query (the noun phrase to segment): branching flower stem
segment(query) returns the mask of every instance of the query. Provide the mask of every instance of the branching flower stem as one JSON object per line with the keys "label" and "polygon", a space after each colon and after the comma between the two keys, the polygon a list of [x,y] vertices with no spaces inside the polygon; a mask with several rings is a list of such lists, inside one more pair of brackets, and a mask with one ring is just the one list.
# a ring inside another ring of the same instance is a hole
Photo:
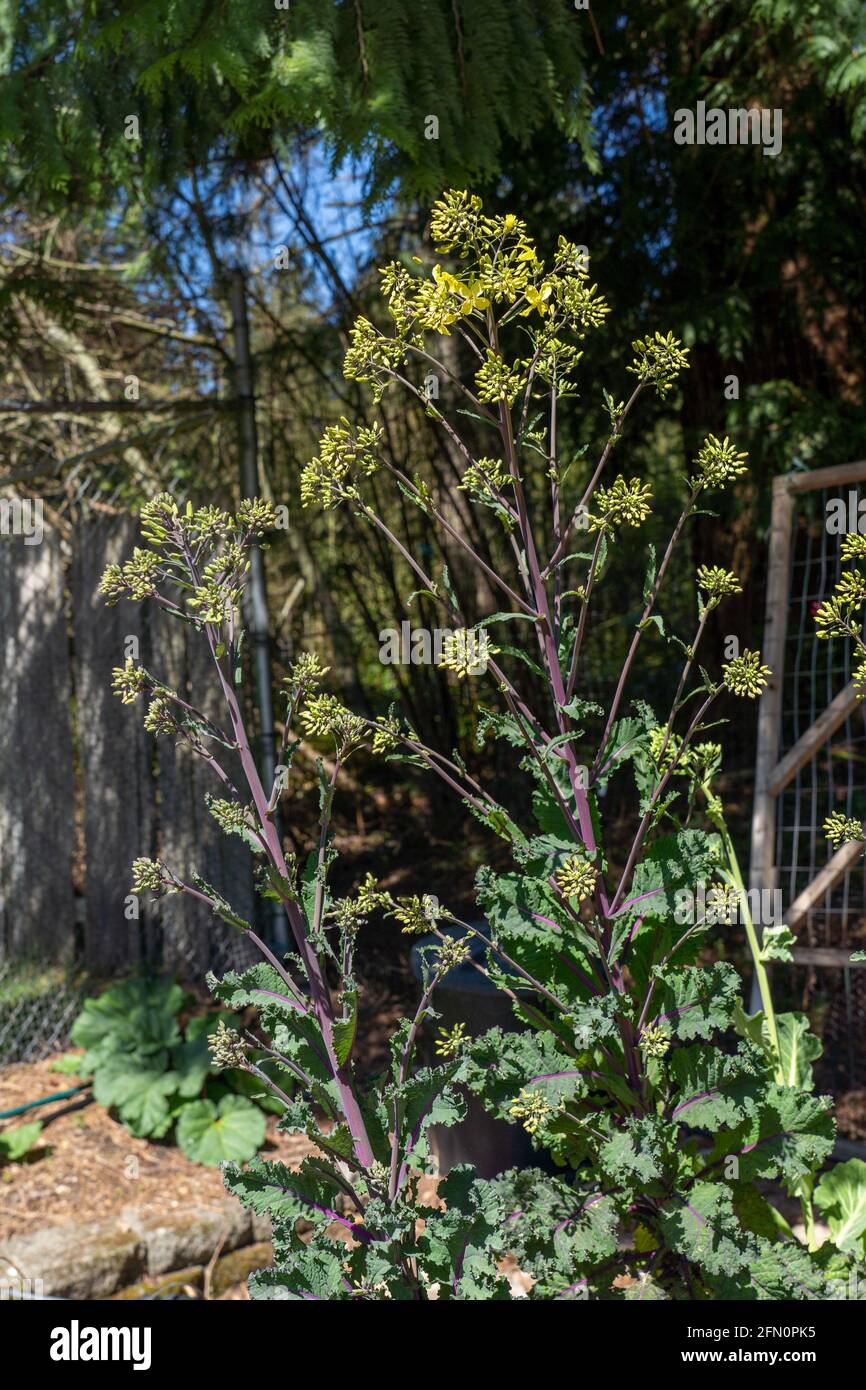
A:
{"label": "branching flower stem", "polygon": [[647,621],[652,613],[672,555],[686,522],[694,509],[700,489],[693,489],[686,505],[671,535],[636,629],[621,671],[597,754],[591,773],[591,782],[595,778],[623,697],[626,685]]}
{"label": "branching flower stem", "polygon": [[[320,961],[309,937],[306,923],[296,900],[283,895],[283,907],[309,984],[311,1001],[326,1049],[329,1065],[340,1096],[342,1108],[352,1137],[356,1156],[362,1167],[367,1168],[374,1162],[374,1155],[361,1110],[346,1068],[337,1058],[333,1030],[335,1018],[330,994]],[[217,624],[206,622],[203,627],[229,716],[238,753],[259,822],[260,835],[272,863],[283,881],[288,879],[288,869],[279,836],[260,777],[236,694],[224,666],[225,657],[217,654],[221,636]],[[184,537],[180,536],[190,577],[197,587],[200,583],[195,564]],[[281,978],[286,978],[286,972],[280,967]],[[236,658],[234,650],[227,654]]]}

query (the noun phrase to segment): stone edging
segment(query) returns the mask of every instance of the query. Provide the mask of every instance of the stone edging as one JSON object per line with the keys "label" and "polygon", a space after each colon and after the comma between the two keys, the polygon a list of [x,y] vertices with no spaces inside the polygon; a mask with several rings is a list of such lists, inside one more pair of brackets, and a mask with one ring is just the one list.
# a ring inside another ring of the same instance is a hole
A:
{"label": "stone edging", "polygon": [[193,1208],[172,1216],[156,1217],[134,1208],[123,1209],[119,1218],[40,1230],[32,1234],[13,1237],[0,1244],[0,1287],[48,1296],[83,1299],[104,1299],[127,1287],[173,1271],[208,1265],[218,1247],[227,1253],[270,1238],[270,1222],[247,1211],[233,1200],[214,1207]]}

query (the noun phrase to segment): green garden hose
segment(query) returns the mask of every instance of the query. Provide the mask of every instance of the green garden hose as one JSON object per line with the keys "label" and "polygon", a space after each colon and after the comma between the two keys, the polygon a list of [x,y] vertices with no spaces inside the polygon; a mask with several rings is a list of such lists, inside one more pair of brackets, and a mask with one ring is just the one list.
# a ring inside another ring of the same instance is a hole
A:
{"label": "green garden hose", "polygon": [[31,1101],[15,1107],[0,1112],[0,1120],[12,1117],[52,1102],[68,1098],[90,1087],[92,1082],[86,1082],[72,1088],[56,1092],[42,1099]]}

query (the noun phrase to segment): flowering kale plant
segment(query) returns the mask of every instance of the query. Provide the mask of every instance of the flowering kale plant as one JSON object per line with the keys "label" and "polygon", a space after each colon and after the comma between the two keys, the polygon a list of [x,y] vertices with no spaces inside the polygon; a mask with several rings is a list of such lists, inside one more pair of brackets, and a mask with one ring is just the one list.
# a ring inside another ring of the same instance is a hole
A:
{"label": "flowering kale plant", "polygon": [[[501,1178],[496,1192],[510,1194],[512,1221],[506,1245],[533,1280],[533,1298],[831,1298],[862,1250],[863,1225],[845,1224],[846,1194],[823,1193],[822,1207],[836,1200],[845,1239],[814,1249],[811,1214],[815,1175],[834,1145],[830,1101],[812,1093],[812,1063],[820,1049],[802,1015],[775,1016],[767,982],[767,961],[788,957],[792,934],[777,925],[759,941],[750,916],[743,915],[762,994],[763,1011],[748,1019],[739,1004],[741,980],[728,962],[705,963],[708,933],[742,897],[742,881],[714,784],[722,749],[707,736],[722,695],[755,700],[770,675],[758,652],[742,651],[713,675],[697,659],[710,614],[741,586],[735,575],[715,566],[698,569],[696,628],[683,638],[671,631],[659,603],[672,555],[689,520],[746,470],[746,459],[728,439],[706,438],[687,472],[681,513],[660,558],[650,548],[641,610],[617,681],[605,708],[581,697],[581,671],[594,597],[653,508],[650,486],[611,468],[627,419],[644,393],[668,394],[688,365],[686,349],[668,332],[635,342],[627,399],[603,393],[610,426],[594,466],[561,456],[562,412],[576,392],[584,338],[602,325],[609,309],[590,278],[582,249],[562,239],[547,266],[516,216],[487,216],[478,198],[451,191],[434,208],[430,229],[439,258],[431,270],[394,263],[382,272],[387,328],[359,319],[344,363],[347,377],[369,382],[384,411],[395,389],[422,401],[462,471],[460,489],[500,527],[502,565],[480,556],[427,483],[394,465],[380,424],[331,426],[301,478],[305,505],[348,506],[397,547],[419,590],[444,609],[450,628],[463,636],[443,662],[458,680],[469,672],[457,657],[493,628],[500,643],[484,650],[494,698],[481,714],[477,736],[509,744],[532,785],[533,826],[472,779],[459,758],[425,746],[396,711],[376,723],[377,749],[436,770],[482,823],[511,846],[512,872],[479,871],[476,896],[488,923],[487,966],[531,1030],[452,1039],[451,1077],[478,1094],[493,1113],[522,1124],[572,1175],[550,1180],[534,1170]],[[446,571],[437,573],[390,529],[367,483],[373,473],[386,474],[483,576],[503,612],[466,612]],[[642,702],[626,703],[637,658],[646,639],[666,642],[681,666],[672,705],[661,715]],[[612,852],[598,799],[614,776],[633,781],[634,823],[626,849]],[[759,1188],[769,1183],[786,1188],[803,1202],[807,1240],[802,1243]],[[714,904],[684,920],[679,905],[702,884],[713,885]],[[420,382],[432,372],[455,405],[448,413]],[[448,1190],[448,1218],[459,1224],[466,1208]],[[498,637],[508,624],[526,636],[518,646]],[[375,1223],[386,1224],[384,1196],[374,1191]],[[432,924],[420,911],[403,924],[427,932]],[[308,929],[320,935],[322,918],[313,914]],[[478,1220],[496,1224],[487,1205]]]}
{"label": "flowering kale plant", "polygon": [[[100,585],[110,604],[124,598],[155,602],[170,616],[193,624],[207,644],[226,715],[222,726],[132,659],[114,672],[115,689],[126,704],[145,696],[147,729],[185,744],[212,769],[220,792],[208,808],[225,834],[242,836],[259,861],[258,882],[263,898],[277,902],[287,918],[292,950],[280,958],[216,889],[196,875],[186,883],[162,860],[137,859],[133,867],[135,890],[162,895],[181,893],[203,902],[256,945],[263,959],[249,970],[208,981],[214,994],[230,1011],[256,1006],[268,1043],[220,1023],[210,1043],[216,1065],[254,1079],[280,1104],[282,1129],[308,1134],[318,1149],[296,1172],[277,1162],[225,1163],[226,1183],[245,1205],[273,1217],[276,1265],[252,1279],[254,1296],[281,1299],[507,1299],[510,1287],[499,1267],[526,1224],[525,1242],[553,1252],[557,1221],[568,1217],[569,1185],[548,1179],[544,1230],[533,1231],[533,1209],[515,1210],[512,1178],[481,1182],[462,1166],[441,1182],[432,1206],[423,1200],[418,1186],[429,1156],[427,1128],[459,1121],[465,1104],[454,1082],[464,1064],[460,1029],[440,1036],[435,1066],[416,1066],[416,1043],[422,1019],[431,1015],[441,976],[467,956],[467,944],[442,934],[438,924],[447,917],[430,897],[395,900],[368,876],[353,895],[335,899],[328,885],[334,855],[330,825],[339,774],[347,759],[367,741],[378,753],[393,745],[391,729],[373,729],[320,687],[326,672],[312,655],[301,656],[286,681],[285,731],[274,786],[262,786],[242,710],[240,605],[252,546],[263,542],[275,519],[262,501],[245,501],[234,517],[214,507],[182,510],[165,494],[142,508],[142,533],[148,544],[121,566],[109,566]],[[437,930],[440,942],[426,951],[423,991],[416,1015],[403,1021],[392,1038],[388,1073],[365,1089],[352,1069],[359,1007],[354,959],[360,931],[373,911],[386,911],[408,932]],[[314,846],[303,866],[286,857],[274,818],[299,740],[291,731],[332,740],[333,760],[319,760],[320,818]]]}

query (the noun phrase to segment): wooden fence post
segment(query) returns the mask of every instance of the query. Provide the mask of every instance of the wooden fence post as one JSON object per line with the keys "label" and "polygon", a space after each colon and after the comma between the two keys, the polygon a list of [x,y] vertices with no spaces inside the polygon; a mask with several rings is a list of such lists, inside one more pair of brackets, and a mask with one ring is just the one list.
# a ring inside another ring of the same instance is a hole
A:
{"label": "wooden fence post", "polygon": [[75,944],[75,903],[73,889],[73,859],[75,842],[70,673],[62,552],[59,536],[46,525],[40,544],[26,544],[23,535],[0,536],[0,691],[4,725],[0,742],[0,956],[37,957],[42,963],[69,961]]}

